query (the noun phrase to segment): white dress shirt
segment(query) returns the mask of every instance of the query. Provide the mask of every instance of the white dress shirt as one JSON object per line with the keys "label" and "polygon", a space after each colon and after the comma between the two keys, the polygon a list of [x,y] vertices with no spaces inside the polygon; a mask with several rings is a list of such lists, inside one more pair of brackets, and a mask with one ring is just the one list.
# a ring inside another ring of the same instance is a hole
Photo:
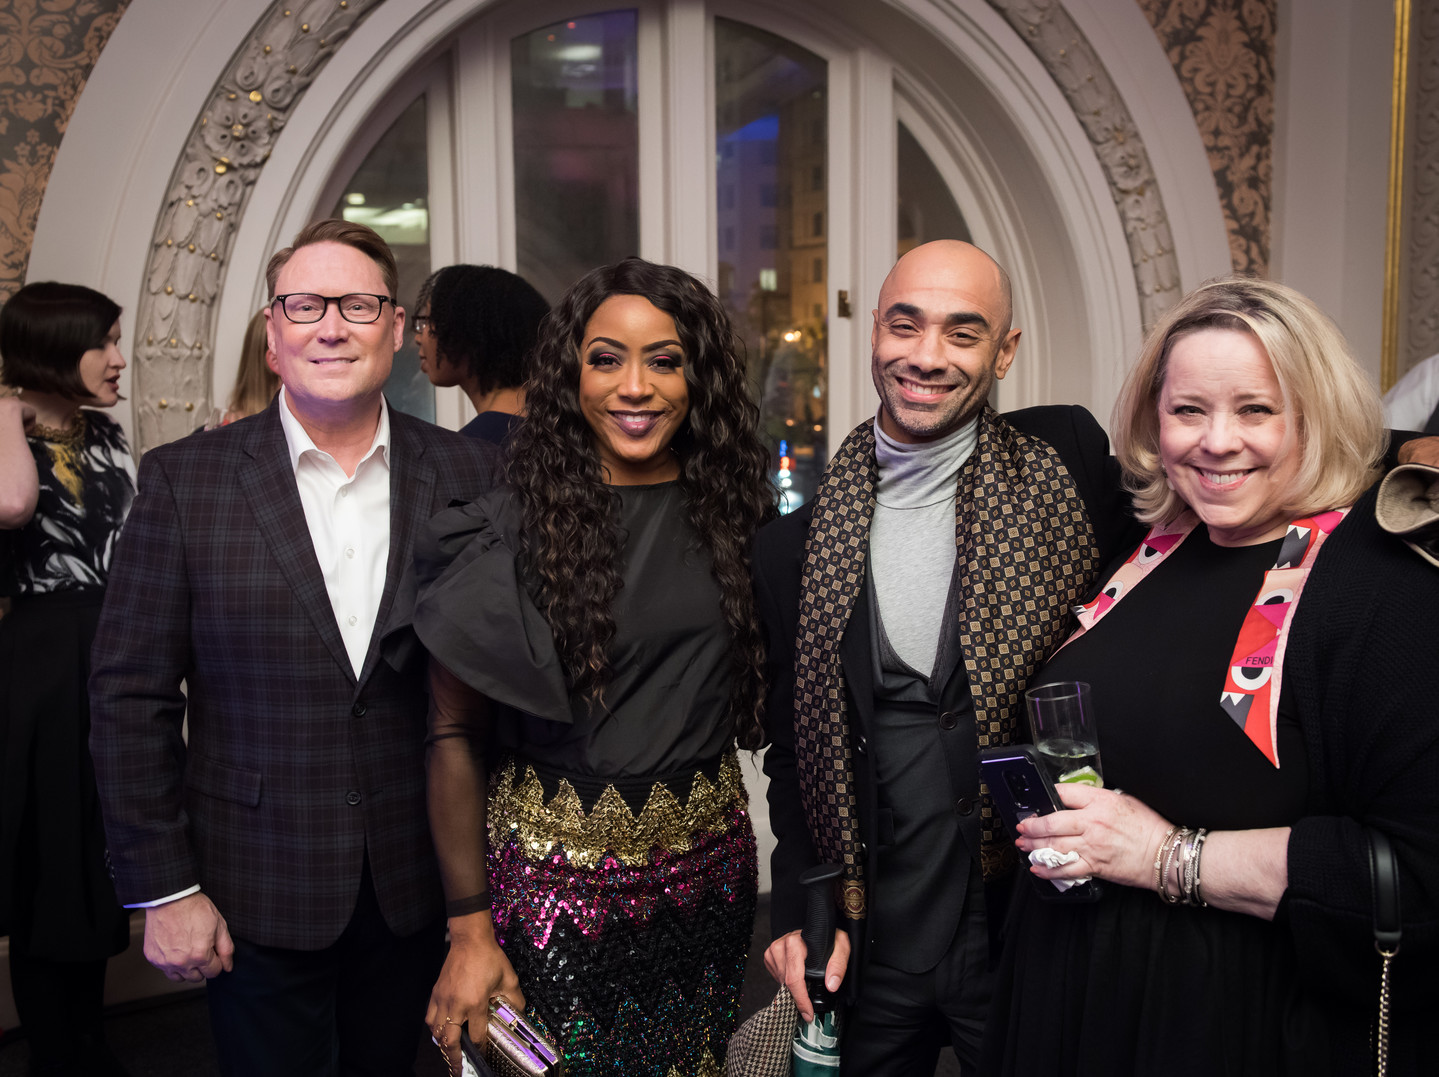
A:
{"label": "white dress shirt", "polygon": [[[382,398],[378,425],[372,444],[350,478],[330,454],[318,449],[290,410],[282,387],[278,407],[302,507],[336,621],[353,671],[358,679],[367,653],[385,584],[390,534],[389,408]],[[152,908],[197,893],[201,888],[197,885],[149,902],[130,904],[127,908]]]}
{"label": "white dress shirt", "polygon": [[280,414],[302,506],[337,625],[357,679],[360,674],[373,633],[386,578],[390,533],[389,410],[382,397],[379,421],[372,445],[349,478],[331,455],[317,448],[298,420],[291,414],[282,388]]}

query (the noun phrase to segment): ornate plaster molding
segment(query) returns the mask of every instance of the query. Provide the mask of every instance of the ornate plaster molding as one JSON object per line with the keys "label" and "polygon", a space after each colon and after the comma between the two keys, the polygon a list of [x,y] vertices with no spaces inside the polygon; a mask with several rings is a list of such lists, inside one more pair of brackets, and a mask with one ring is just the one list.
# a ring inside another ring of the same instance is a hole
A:
{"label": "ornate plaster molding", "polygon": [[1414,364],[1439,351],[1439,2],[1417,4],[1411,31],[1410,65],[1413,88],[1408,167],[1403,286],[1404,322],[1396,373],[1401,376]]}
{"label": "ornate plaster molding", "polygon": [[1266,275],[1269,267],[1274,127],[1276,0],[1140,0],[1140,5],[1165,50],[1190,105],[1207,152],[1226,224],[1233,268],[1236,273]]}
{"label": "ornate plaster molding", "polygon": [[217,80],[178,157],[156,225],[136,313],[134,382],[137,449],[142,451],[192,432],[210,411],[215,308],[228,264],[227,256],[256,179],[291,111],[341,42],[382,0],[276,0],[258,21]]}
{"label": "ornate plaster molding", "polygon": [[1058,85],[1087,134],[1109,184],[1129,246],[1143,323],[1149,326],[1181,296],[1180,275],[1172,235],[1156,176],[1136,125],[1116,86],[1093,48],[1059,0],[987,0],[1019,34]]}
{"label": "ornate plaster molding", "polygon": [[7,300],[25,281],[40,205],[51,174],[54,158],[78,99],[101,52],[131,0],[14,0],[0,4],[0,301]]}

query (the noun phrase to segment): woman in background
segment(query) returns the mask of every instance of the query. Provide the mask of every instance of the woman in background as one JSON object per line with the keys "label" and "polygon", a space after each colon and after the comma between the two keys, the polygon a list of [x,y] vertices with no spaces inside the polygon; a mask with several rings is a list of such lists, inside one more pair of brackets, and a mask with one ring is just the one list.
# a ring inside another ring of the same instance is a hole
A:
{"label": "woman in background", "polygon": [[756,901],[757,855],[734,744],[759,746],[762,656],[749,579],[749,540],[776,509],[739,342],[722,307],[705,286],[682,270],[632,259],[596,270],[574,285],[545,323],[527,386],[527,417],[510,444],[509,486],[437,518],[418,554],[422,590],[413,622],[432,657],[433,708],[428,760],[431,820],[448,903],[451,948],[427,1017],[453,1067],[461,1023],[477,1035],[492,994],[526,1000],[561,1041],[570,1075],[718,1074],[735,1022]]}
{"label": "woman in background", "polygon": [[226,425],[239,419],[256,414],[268,407],[280,387],[279,376],[269,367],[265,312],[263,309],[255,314],[248,324],[243,343],[240,363],[233,388],[224,410],[216,414],[207,428]]}
{"label": "woman in background", "polygon": [[16,1007],[30,1045],[32,1074],[123,1074],[105,1044],[101,1021],[106,961],[129,943],[128,912],[118,906],[108,872],[105,838],[89,752],[88,659],[116,537],[133,498],[135,469],[120,426],[94,408],[110,408],[120,399],[119,380],[126,363],[118,349],[120,308],[104,295],[82,286],[44,282],[25,285],[0,310],[0,379],[19,394],[0,399],[0,595],[11,599],[11,609],[0,622],[0,933],[10,935],[9,965]]}

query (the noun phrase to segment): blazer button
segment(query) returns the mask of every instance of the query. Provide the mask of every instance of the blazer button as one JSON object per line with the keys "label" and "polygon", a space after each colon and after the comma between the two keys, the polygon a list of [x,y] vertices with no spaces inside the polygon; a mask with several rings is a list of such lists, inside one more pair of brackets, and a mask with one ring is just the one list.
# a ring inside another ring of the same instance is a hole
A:
{"label": "blazer button", "polygon": [[358,806],[362,800],[362,796],[360,792],[355,790],[351,790],[345,795],[346,803],[351,806]]}
{"label": "blazer button", "polygon": [[865,754],[867,747],[867,739],[863,734],[858,737],[855,747],[858,754]]}
{"label": "blazer button", "polygon": [[943,711],[939,717],[939,725],[942,730],[951,730],[956,727],[958,720],[956,714],[951,711]]}
{"label": "blazer button", "polygon": [[966,797],[961,797],[956,804],[956,810],[959,815],[963,817],[969,817],[974,811],[975,807],[975,803],[973,799]]}
{"label": "blazer button", "polygon": [[355,717],[363,717],[367,711],[366,705],[362,702],[356,702],[352,708],[352,715]]}

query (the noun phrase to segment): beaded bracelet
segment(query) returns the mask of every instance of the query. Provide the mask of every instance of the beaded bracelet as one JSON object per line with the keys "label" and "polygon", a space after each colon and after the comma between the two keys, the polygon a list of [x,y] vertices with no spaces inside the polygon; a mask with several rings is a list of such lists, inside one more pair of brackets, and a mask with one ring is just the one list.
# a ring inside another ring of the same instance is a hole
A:
{"label": "beaded bracelet", "polygon": [[1186,905],[1190,903],[1193,885],[1193,873],[1195,840],[1196,832],[1188,829],[1182,848],[1181,862],[1177,880],[1179,888],[1181,902]]}
{"label": "beaded bracelet", "polygon": [[1176,865],[1188,830],[1182,827],[1177,829],[1177,835],[1165,850],[1164,862],[1161,877],[1161,888],[1160,895],[1166,904],[1176,905],[1180,903],[1181,899],[1179,895],[1171,895],[1169,889],[1170,869]]}
{"label": "beaded bracelet", "polygon": [[1180,827],[1176,826],[1171,826],[1157,847],[1154,862],[1154,885],[1156,892],[1161,899],[1169,904],[1163,865],[1165,851]]}
{"label": "beaded bracelet", "polygon": [[[1155,888],[1158,895],[1166,904],[1205,907],[1201,889],[1200,862],[1203,847],[1208,835],[1207,829],[1172,826],[1156,851],[1155,866]],[[1171,889],[1171,870],[1173,874],[1173,888]]]}
{"label": "beaded bracelet", "polygon": [[1192,904],[1201,907],[1207,907],[1207,903],[1203,899],[1201,893],[1200,866],[1200,857],[1209,832],[1204,828],[1200,828],[1197,833],[1194,844],[1192,863],[1192,885],[1187,896]]}

